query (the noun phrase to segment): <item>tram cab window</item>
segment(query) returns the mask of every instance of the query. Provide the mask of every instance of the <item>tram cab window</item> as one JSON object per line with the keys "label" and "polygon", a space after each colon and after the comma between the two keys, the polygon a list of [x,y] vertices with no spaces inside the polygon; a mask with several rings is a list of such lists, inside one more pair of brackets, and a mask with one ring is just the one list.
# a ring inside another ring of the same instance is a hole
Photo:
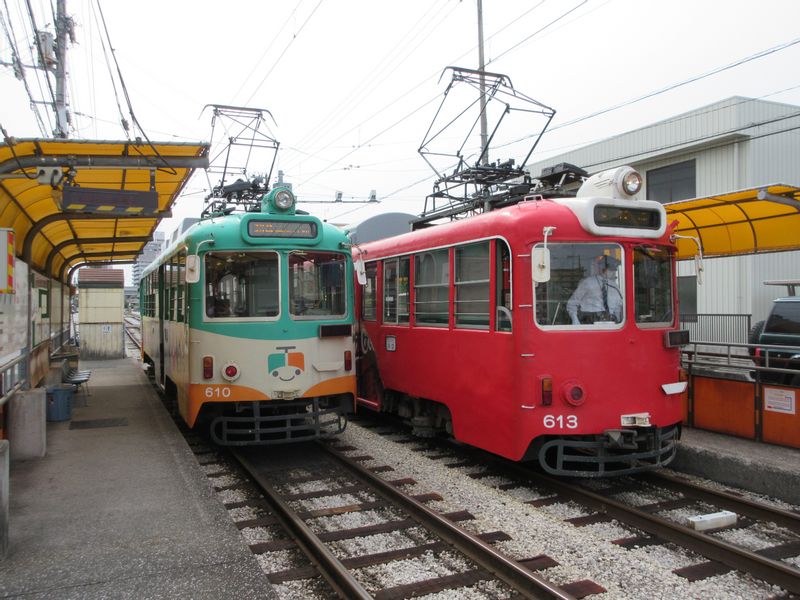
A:
{"label": "tram cab window", "polygon": [[667,248],[643,245],[634,249],[633,258],[633,279],[635,304],[634,309],[636,323],[643,327],[654,326],[670,326],[674,320],[672,283],[673,277],[673,264],[672,257]]}
{"label": "tram cab window", "polygon": [[289,254],[289,302],[291,315],[302,318],[320,318],[345,315],[346,311],[345,293],[346,289],[345,281],[346,269],[345,255],[339,253],[308,251],[294,251]]}
{"label": "tram cab window", "polygon": [[584,243],[551,244],[549,245],[551,261],[551,276],[548,282],[534,282],[535,314],[536,324],[542,327],[577,328],[620,327],[625,317],[625,287],[622,248],[616,244]]}
{"label": "tram cab window", "polygon": [[211,318],[237,318],[276,317],[279,312],[279,268],[278,255],[273,252],[208,252],[205,257],[205,315]]}

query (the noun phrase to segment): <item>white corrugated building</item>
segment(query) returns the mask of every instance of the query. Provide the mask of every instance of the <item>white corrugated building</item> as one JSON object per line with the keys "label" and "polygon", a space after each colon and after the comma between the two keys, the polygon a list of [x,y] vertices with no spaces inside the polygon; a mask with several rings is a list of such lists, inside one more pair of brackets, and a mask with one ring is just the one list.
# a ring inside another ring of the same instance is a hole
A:
{"label": "white corrugated building", "polygon": [[120,269],[104,268],[83,268],[78,271],[80,337],[81,343],[81,359],[108,359],[124,357],[124,271]]}
{"label": "white corrugated building", "polygon": [[[644,186],[640,196],[664,202],[708,196],[775,183],[800,186],[800,106],[742,97],[731,98],[529,165],[531,176],[539,176],[542,168],[564,162],[576,165],[591,173],[625,164],[631,165],[644,176]],[[693,262],[685,261],[679,265],[679,287],[683,313],[719,314],[751,314],[753,322],[766,318],[773,298],[786,294],[785,288],[762,285],[767,280],[800,279],[800,251],[705,260],[704,285],[697,286]]]}

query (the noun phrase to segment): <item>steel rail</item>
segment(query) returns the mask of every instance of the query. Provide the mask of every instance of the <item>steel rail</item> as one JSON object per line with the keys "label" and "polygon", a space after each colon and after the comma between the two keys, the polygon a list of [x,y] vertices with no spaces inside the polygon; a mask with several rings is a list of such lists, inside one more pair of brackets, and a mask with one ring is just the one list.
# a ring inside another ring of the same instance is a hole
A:
{"label": "steel rail", "polygon": [[285,529],[293,537],[304,554],[315,564],[322,575],[341,598],[346,600],[371,599],[372,595],[356,580],[350,572],[319,539],[311,530],[281,498],[271,485],[248,458],[240,450],[230,449],[231,454],[242,466],[257,485],[264,491],[266,500],[274,515]]}
{"label": "steel rail", "polygon": [[635,508],[572,484],[544,475],[533,473],[517,465],[504,464],[500,467],[536,485],[544,485],[562,495],[585,505],[591,506],[628,525],[642,530],[661,539],[672,542],[698,553],[708,558],[722,563],[733,569],[748,573],[771,584],[777,585],[794,594],[800,593],[800,570],[779,561],[770,559],[748,550],[736,546]]}
{"label": "steel rail", "polygon": [[695,499],[702,500],[724,509],[759,520],[773,522],[800,534],[800,514],[787,510],[769,506],[722,491],[706,488],[677,476],[662,472],[651,472],[640,476],[640,478],[682,493]]}
{"label": "steel rail", "polygon": [[456,526],[444,517],[403,493],[385,481],[324,443],[319,443],[321,447],[355,475],[365,481],[386,499],[392,503],[400,505],[409,512],[410,516],[489,572],[512,588],[523,597],[536,599],[549,598],[566,600],[573,597],[506,556],[475,536]]}

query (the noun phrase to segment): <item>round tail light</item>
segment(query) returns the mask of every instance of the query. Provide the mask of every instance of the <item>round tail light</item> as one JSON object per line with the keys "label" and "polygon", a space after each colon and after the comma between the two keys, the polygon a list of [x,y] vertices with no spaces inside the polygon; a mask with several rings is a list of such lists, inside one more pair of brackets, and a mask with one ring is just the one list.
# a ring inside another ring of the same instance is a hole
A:
{"label": "round tail light", "polygon": [[222,370],[222,374],[225,379],[229,381],[234,381],[241,375],[237,364],[229,363],[224,366]]}
{"label": "round tail light", "polygon": [[580,406],[585,402],[586,396],[586,392],[582,385],[575,381],[568,381],[561,387],[561,394],[564,401],[573,406]]}

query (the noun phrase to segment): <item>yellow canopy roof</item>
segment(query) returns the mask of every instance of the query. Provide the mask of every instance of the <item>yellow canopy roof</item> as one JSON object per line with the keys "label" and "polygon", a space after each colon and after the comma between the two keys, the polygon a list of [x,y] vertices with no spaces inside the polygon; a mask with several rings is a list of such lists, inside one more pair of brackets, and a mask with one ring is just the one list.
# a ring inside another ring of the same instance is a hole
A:
{"label": "yellow canopy roof", "polygon": [[[195,169],[208,167],[208,145],[203,143],[144,143],[124,141],[65,140],[57,139],[23,139],[0,145],[0,227],[13,228],[16,235],[16,254],[35,269],[57,279],[65,280],[73,266],[93,262],[129,262],[135,259],[152,236],[161,219],[170,216],[172,205]],[[63,201],[66,186],[70,191],[93,197],[85,204]],[[127,192],[139,192],[153,200],[153,207],[137,206],[139,195]]]}
{"label": "yellow canopy roof", "polygon": [[[664,204],[669,222],[677,219],[678,225],[675,233],[700,239],[704,256],[724,256],[800,249],[800,188],[782,184],[771,184],[730,193]],[[697,252],[696,246],[691,240],[677,239],[678,259],[692,258]]]}

